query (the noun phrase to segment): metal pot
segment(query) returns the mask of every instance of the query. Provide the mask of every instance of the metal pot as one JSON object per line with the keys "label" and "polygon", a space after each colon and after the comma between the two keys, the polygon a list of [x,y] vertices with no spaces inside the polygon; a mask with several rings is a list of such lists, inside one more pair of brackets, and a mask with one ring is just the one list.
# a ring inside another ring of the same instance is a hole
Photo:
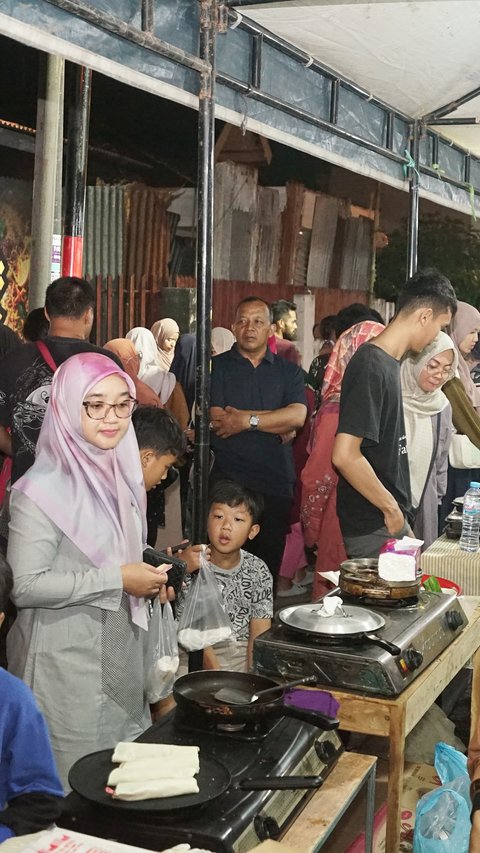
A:
{"label": "metal pot", "polygon": [[343,605],[341,611],[329,616],[319,615],[323,608],[322,601],[316,604],[298,605],[283,609],[278,615],[281,622],[294,631],[330,642],[355,642],[368,643],[380,646],[394,656],[401,654],[400,648],[374,633],[385,626],[385,620],[382,616],[367,609],[353,605]]}

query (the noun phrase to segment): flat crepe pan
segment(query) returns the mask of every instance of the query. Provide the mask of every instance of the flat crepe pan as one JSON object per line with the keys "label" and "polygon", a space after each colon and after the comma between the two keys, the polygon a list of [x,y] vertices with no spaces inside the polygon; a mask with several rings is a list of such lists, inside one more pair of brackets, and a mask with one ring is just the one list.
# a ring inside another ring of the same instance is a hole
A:
{"label": "flat crepe pan", "polygon": [[198,794],[187,794],[178,796],[137,801],[126,801],[115,799],[105,791],[109,774],[119,764],[113,764],[111,760],[114,750],[108,749],[86,755],[76,762],[70,770],[68,780],[70,785],[75,792],[94,804],[125,812],[171,812],[186,808],[197,807],[217,798],[227,790],[231,783],[231,775],[226,766],[200,749],[200,769],[196,777],[199,789]]}
{"label": "flat crepe pan", "polygon": [[399,647],[374,633],[385,626],[385,619],[380,615],[367,609],[354,605],[342,605],[342,615],[322,616],[317,612],[323,609],[322,601],[315,604],[298,605],[285,608],[279,612],[278,617],[283,624],[288,628],[305,636],[310,636],[327,643],[331,642],[337,644],[342,642],[367,643],[379,646],[394,656],[400,655],[401,651]]}

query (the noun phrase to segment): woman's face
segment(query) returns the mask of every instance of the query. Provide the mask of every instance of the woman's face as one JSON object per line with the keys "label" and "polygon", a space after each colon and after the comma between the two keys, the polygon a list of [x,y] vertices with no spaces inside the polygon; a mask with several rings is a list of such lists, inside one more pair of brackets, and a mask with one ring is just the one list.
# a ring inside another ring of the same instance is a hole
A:
{"label": "woman's face", "polygon": [[469,356],[478,340],[478,335],[479,329],[478,327],[473,330],[463,339],[459,345],[459,348],[463,356]]}
{"label": "woman's face", "polygon": [[426,393],[430,393],[436,390],[453,376],[452,367],[454,358],[454,354],[453,350],[449,349],[432,357],[423,369],[418,377],[417,382],[420,388]]}
{"label": "woman's face", "polygon": [[163,343],[162,348],[165,352],[169,353],[173,351],[175,347],[177,341],[179,337],[179,333],[174,333],[165,339]]}
{"label": "woman's face", "polygon": [[[103,450],[107,450],[115,448],[128,430],[133,409],[129,390],[124,380],[117,374],[112,374],[99,382],[89,391],[84,400],[82,406],[81,422],[84,438],[91,444]],[[111,405],[115,403],[115,408]]]}

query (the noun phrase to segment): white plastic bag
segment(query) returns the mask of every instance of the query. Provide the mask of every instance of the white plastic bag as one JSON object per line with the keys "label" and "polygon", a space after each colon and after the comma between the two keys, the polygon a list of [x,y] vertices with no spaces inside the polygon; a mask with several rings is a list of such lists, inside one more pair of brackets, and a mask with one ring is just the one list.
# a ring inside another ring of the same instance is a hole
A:
{"label": "white plastic bag", "polygon": [[185,602],[178,623],[178,641],[185,650],[194,651],[203,649],[225,640],[231,636],[233,630],[229,617],[224,608],[222,596],[213,571],[202,553],[200,560],[200,571],[191,577],[185,597]]}
{"label": "white plastic bag", "polygon": [[176,627],[172,609],[170,603],[161,605],[157,597],[154,602],[149,627],[149,665],[146,680],[146,695],[149,702],[154,703],[165,698],[172,693],[175,677],[179,664],[179,658]]}

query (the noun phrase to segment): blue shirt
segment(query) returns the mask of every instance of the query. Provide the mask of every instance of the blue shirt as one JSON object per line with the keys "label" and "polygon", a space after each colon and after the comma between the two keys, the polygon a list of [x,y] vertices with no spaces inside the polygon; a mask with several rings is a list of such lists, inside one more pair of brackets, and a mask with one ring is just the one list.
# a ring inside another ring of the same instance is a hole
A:
{"label": "blue shirt", "polygon": [[[63,789],[56,770],[45,721],[37,706],[31,691],[22,681],[0,667],[0,844],[15,833],[10,826],[10,817],[14,821],[8,805],[10,801],[28,794],[41,793],[63,798]],[[39,824],[36,829],[44,828],[44,824]]]}
{"label": "blue shirt", "polygon": [[[256,412],[276,410],[295,403],[307,405],[302,370],[297,366],[271,353],[268,348],[262,361],[256,367],[246,358],[241,355],[235,343],[232,349],[212,359],[211,396],[211,406],[224,408],[229,405],[238,409]],[[295,472],[291,444],[283,445],[278,436],[258,430],[245,430],[238,434],[224,439],[212,433],[211,446],[215,455],[215,472],[232,479],[253,490],[269,495],[292,496],[295,479]]]}

